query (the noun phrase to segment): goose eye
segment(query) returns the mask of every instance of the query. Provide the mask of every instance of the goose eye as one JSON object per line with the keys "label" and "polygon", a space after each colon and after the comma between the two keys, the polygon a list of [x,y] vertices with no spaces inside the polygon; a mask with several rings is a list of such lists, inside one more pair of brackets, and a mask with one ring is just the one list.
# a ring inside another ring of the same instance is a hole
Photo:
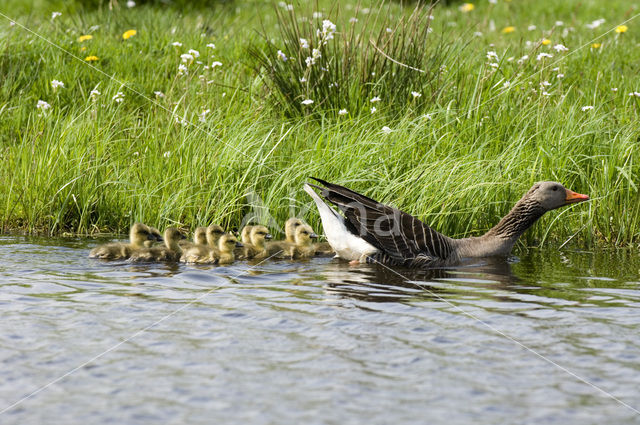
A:
{"label": "goose eye", "polygon": [[552,189],[553,191],[557,191],[558,190],[558,186],[553,186]]}

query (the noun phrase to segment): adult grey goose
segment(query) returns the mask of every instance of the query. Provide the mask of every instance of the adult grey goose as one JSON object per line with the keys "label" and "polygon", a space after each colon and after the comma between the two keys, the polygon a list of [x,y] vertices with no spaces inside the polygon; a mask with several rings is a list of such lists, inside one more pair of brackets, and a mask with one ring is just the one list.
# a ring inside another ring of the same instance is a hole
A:
{"label": "adult grey goose", "polygon": [[[420,268],[455,264],[464,258],[502,256],[509,254],[518,238],[546,212],[563,206],[588,200],[588,196],[573,192],[557,182],[547,181],[535,183],[499,223],[482,236],[459,239],[454,239],[436,232],[417,218],[393,207],[385,205],[345,187],[312,177],[324,187],[305,183],[304,190],[313,198],[319,211],[326,237],[340,258],[354,261]],[[343,212],[343,216],[333,209],[311,188],[318,189],[324,199],[337,206]]]}

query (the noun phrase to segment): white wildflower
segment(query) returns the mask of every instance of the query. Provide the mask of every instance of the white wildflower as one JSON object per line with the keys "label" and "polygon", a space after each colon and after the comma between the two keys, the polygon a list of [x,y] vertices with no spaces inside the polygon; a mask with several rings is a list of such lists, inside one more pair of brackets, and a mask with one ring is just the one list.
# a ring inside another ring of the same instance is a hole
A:
{"label": "white wildflower", "polygon": [[182,43],[178,41],[176,41],[171,44],[176,47],[181,47],[182,45]]}
{"label": "white wildflower", "polygon": [[217,48],[216,47],[214,43],[210,43],[205,46],[212,49],[213,49]]}
{"label": "white wildflower", "polygon": [[318,11],[315,12],[314,11],[312,15],[313,19],[318,19],[323,17],[323,13]]}
{"label": "white wildflower", "polygon": [[350,23],[357,23],[358,21],[358,19],[354,17],[351,17],[349,20]]}
{"label": "white wildflower", "polygon": [[113,100],[117,103],[119,103],[123,102],[124,98],[124,94],[121,92],[117,92],[116,95],[113,96],[112,99]]}
{"label": "white wildflower", "polygon": [[302,83],[307,82],[307,79],[305,77],[301,77],[300,79],[299,77],[299,81]]}
{"label": "white wildflower", "polygon": [[392,33],[393,31],[392,29],[387,27],[386,30],[387,33]]}
{"label": "white wildflower", "polygon": [[52,11],[51,18],[52,22],[54,20],[58,17],[62,15],[62,14],[63,13],[59,12],[54,11],[53,13]]}
{"label": "white wildflower", "polygon": [[529,25],[527,29],[530,31],[533,31],[537,29],[537,26],[532,24],[533,25]]}
{"label": "white wildflower", "polygon": [[205,109],[207,110],[203,110],[198,116],[199,116],[199,121],[204,123],[205,121],[206,123],[206,116],[210,111],[210,109]]}
{"label": "white wildflower", "polygon": [[500,66],[499,65],[498,63],[492,62],[493,63],[489,63],[489,66],[495,69],[496,69]]}
{"label": "white wildflower", "polygon": [[511,85],[512,84],[508,81],[507,81],[503,83],[503,87],[504,89],[508,89]]}
{"label": "white wildflower", "polygon": [[188,52],[188,54],[192,55],[194,58],[198,58],[200,55],[199,51],[198,51],[194,49],[190,49]]}
{"label": "white wildflower", "polygon": [[527,55],[522,56],[520,59],[518,59],[517,63],[520,64],[521,64],[528,60],[529,58],[529,56]]}
{"label": "white wildflower", "polygon": [[611,89],[613,92],[617,92],[618,90],[619,89],[615,87]]}
{"label": "white wildflower", "polygon": [[280,50],[278,50],[277,53],[278,58],[285,62],[288,60],[287,56]]}
{"label": "white wildflower", "polygon": [[545,80],[546,81],[541,82],[540,85],[542,87],[550,86],[552,84],[550,83],[549,82]]}
{"label": "white wildflower", "polygon": [[552,58],[553,56],[552,54],[546,53],[544,52],[537,55],[537,61],[539,61],[543,59],[544,58]]}
{"label": "white wildflower", "polygon": [[128,0],[126,4],[128,8],[132,8],[135,7],[136,4],[135,1],[131,0]]}
{"label": "white wildflower", "polygon": [[486,53],[487,60],[491,60],[494,59],[497,61],[499,61],[499,58],[496,52],[494,51],[490,51]]}
{"label": "white wildflower", "polygon": [[372,103],[378,102],[381,101],[381,98],[377,96],[376,96],[370,99],[371,104]]}
{"label": "white wildflower", "polygon": [[165,94],[163,92],[159,91],[154,91],[154,95],[159,98],[161,98],[165,97]]}
{"label": "white wildflower", "polygon": [[376,107],[372,107],[370,111],[371,111],[371,114],[375,113],[377,110],[377,108]]}
{"label": "white wildflower", "polygon": [[418,92],[414,91],[412,91],[411,94],[413,97],[414,98],[418,98],[422,96],[422,94]]}
{"label": "white wildflower", "polygon": [[564,24],[564,22],[562,21],[556,21],[555,24],[555,26],[563,26]]}
{"label": "white wildflower", "polygon": [[591,110],[595,107],[594,106],[590,106],[590,105],[588,106],[584,106],[581,108],[583,112],[584,111]]}
{"label": "white wildflower", "polygon": [[640,92],[635,91],[630,93],[629,92],[629,96],[631,96],[640,97]]}
{"label": "white wildflower", "polygon": [[383,126],[381,130],[383,134],[388,134],[392,132],[392,129],[391,128],[387,126]]}
{"label": "white wildflower", "polygon": [[557,79],[560,79],[564,78],[564,74],[560,73],[559,72],[556,76]]}
{"label": "white wildflower", "polygon": [[54,79],[54,80],[51,81],[51,85],[54,91],[59,87],[65,87],[63,82]]}
{"label": "white wildflower", "polygon": [[555,44],[553,48],[558,52],[565,52],[569,50],[568,48],[561,44]]}
{"label": "white wildflower", "polygon": [[101,94],[97,89],[93,89],[90,93],[90,97],[92,101],[95,101],[100,94]]}
{"label": "white wildflower", "polygon": [[322,25],[322,30],[317,30],[318,37],[322,40],[323,44],[325,44],[330,40],[334,38],[334,34],[337,28],[335,24],[334,24],[329,20],[323,20]]}
{"label": "white wildflower", "polygon": [[169,158],[171,154],[171,152],[169,151],[167,151],[163,153],[163,157],[165,158]]}
{"label": "white wildflower", "polygon": [[593,21],[589,24],[584,25],[589,29],[593,29],[597,28],[605,22],[605,19],[601,18]]}
{"label": "white wildflower", "polygon": [[222,63],[218,61],[214,61],[211,65],[211,68],[214,69],[218,66],[222,66],[223,65]]}
{"label": "white wildflower", "polygon": [[[483,33],[481,32],[477,31],[472,34],[476,37],[482,37],[483,35]],[[432,29],[430,28],[429,28],[430,30]]]}
{"label": "white wildflower", "polygon": [[310,99],[307,99],[300,102],[304,105],[309,105],[314,103],[314,101]]}
{"label": "white wildflower", "polygon": [[41,100],[38,100],[36,107],[41,110],[44,111],[45,111],[51,108],[51,105],[45,101]]}
{"label": "white wildflower", "polygon": [[303,49],[307,49],[309,48],[309,44],[308,40],[304,39],[305,38],[300,38],[300,47]]}
{"label": "white wildflower", "polygon": [[424,117],[423,118],[427,120],[431,120],[433,119],[432,114],[426,114],[422,116]]}
{"label": "white wildflower", "polygon": [[339,115],[346,115],[348,113],[347,110],[348,109],[340,109],[338,112]]}
{"label": "white wildflower", "polygon": [[190,53],[185,53],[180,56],[183,63],[188,63],[193,61],[194,59],[193,55],[189,54]]}
{"label": "white wildflower", "polygon": [[187,67],[183,64],[180,64],[178,67],[178,75],[183,75],[188,73]]}
{"label": "white wildflower", "polygon": [[547,92],[543,90],[541,93],[543,96],[550,96],[550,93]]}

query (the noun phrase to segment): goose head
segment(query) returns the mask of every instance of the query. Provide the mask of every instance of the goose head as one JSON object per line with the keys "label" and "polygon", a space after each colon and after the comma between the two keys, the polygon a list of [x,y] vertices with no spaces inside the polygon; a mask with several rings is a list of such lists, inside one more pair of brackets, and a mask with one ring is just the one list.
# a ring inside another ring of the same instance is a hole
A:
{"label": "goose head", "polygon": [[146,240],[147,241],[153,241],[158,240],[156,236],[153,234],[148,226],[142,223],[135,223],[130,230],[130,242],[133,246],[138,247],[143,247]]}
{"label": "goose head", "polygon": [[184,234],[174,227],[169,227],[165,229],[164,236],[164,241],[167,248],[172,249],[177,249],[179,241],[186,238]]}
{"label": "goose head", "polygon": [[288,219],[285,223],[285,232],[286,238],[285,240],[289,242],[295,242],[295,235],[296,231],[299,226],[303,225],[303,223],[300,219],[293,217]]}
{"label": "goose head", "polygon": [[249,244],[251,243],[251,230],[253,226],[249,225],[247,225],[242,229],[241,236],[242,243]]}
{"label": "goose head", "polygon": [[266,239],[267,241],[273,237],[269,232],[268,228],[262,225],[252,226],[250,237],[251,237],[251,244],[257,247],[263,247]]}
{"label": "goose head", "polygon": [[312,244],[314,239],[318,237],[313,231],[311,227],[307,225],[302,224],[297,227],[295,233],[295,241],[296,245],[301,246],[308,246]]}
{"label": "goose head", "polygon": [[210,247],[214,247],[218,246],[218,242],[220,238],[225,234],[224,229],[218,225],[212,224],[206,228],[206,242]]}
{"label": "goose head", "polygon": [[244,246],[239,242],[238,242],[235,236],[226,232],[225,234],[221,236],[218,242],[218,247],[221,253],[233,253],[234,248]]}
{"label": "goose head", "polygon": [[535,184],[527,193],[524,197],[525,198],[538,204],[546,211],[548,211],[559,208],[563,206],[584,201],[589,200],[589,196],[577,193],[565,188],[563,185],[557,182],[549,181],[543,181]]}

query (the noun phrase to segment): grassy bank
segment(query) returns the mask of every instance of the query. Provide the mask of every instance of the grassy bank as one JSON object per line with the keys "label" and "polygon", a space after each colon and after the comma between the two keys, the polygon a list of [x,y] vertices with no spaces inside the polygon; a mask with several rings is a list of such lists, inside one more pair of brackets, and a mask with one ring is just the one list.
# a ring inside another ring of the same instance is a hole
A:
{"label": "grassy bank", "polygon": [[[431,21],[426,7],[418,18],[432,22],[426,37],[410,26],[413,7],[342,4],[339,11],[327,2],[295,4],[293,12],[274,4],[236,1],[207,8],[182,10],[153,5],[82,8],[76,3],[10,3],[0,9],[19,24],[0,18],[0,157],[0,221],[4,229],[58,232],[125,231],[134,220],[163,227],[169,224],[192,226],[213,222],[236,228],[249,213],[281,223],[292,214],[302,215],[319,229],[318,216],[301,186],[310,174],[344,184],[415,214],[445,234],[458,236],[480,233],[492,226],[535,181],[551,178],[592,197],[594,201],[550,213],[526,235],[525,242],[535,243],[545,239],[560,243],[614,245],[637,243],[640,238],[640,152],[638,148],[640,97],[628,95],[640,91],[638,71],[640,18],[629,21],[625,32],[607,32],[639,12],[626,1],[498,2],[482,2],[466,13],[457,4],[435,7]],[[327,18],[337,25],[335,35],[324,44],[315,32]],[[286,39],[295,23],[312,44],[308,50]],[[315,65],[301,66],[316,46],[322,54]],[[38,100],[46,101],[50,109],[37,108]],[[127,30],[136,30],[136,35],[122,39]],[[54,90],[52,80],[65,83]],[[593,20],[606,19],[596,28]],[[277,57],[280,49],[288,61]],[[63,14],[51,19],[54,10]]]}

